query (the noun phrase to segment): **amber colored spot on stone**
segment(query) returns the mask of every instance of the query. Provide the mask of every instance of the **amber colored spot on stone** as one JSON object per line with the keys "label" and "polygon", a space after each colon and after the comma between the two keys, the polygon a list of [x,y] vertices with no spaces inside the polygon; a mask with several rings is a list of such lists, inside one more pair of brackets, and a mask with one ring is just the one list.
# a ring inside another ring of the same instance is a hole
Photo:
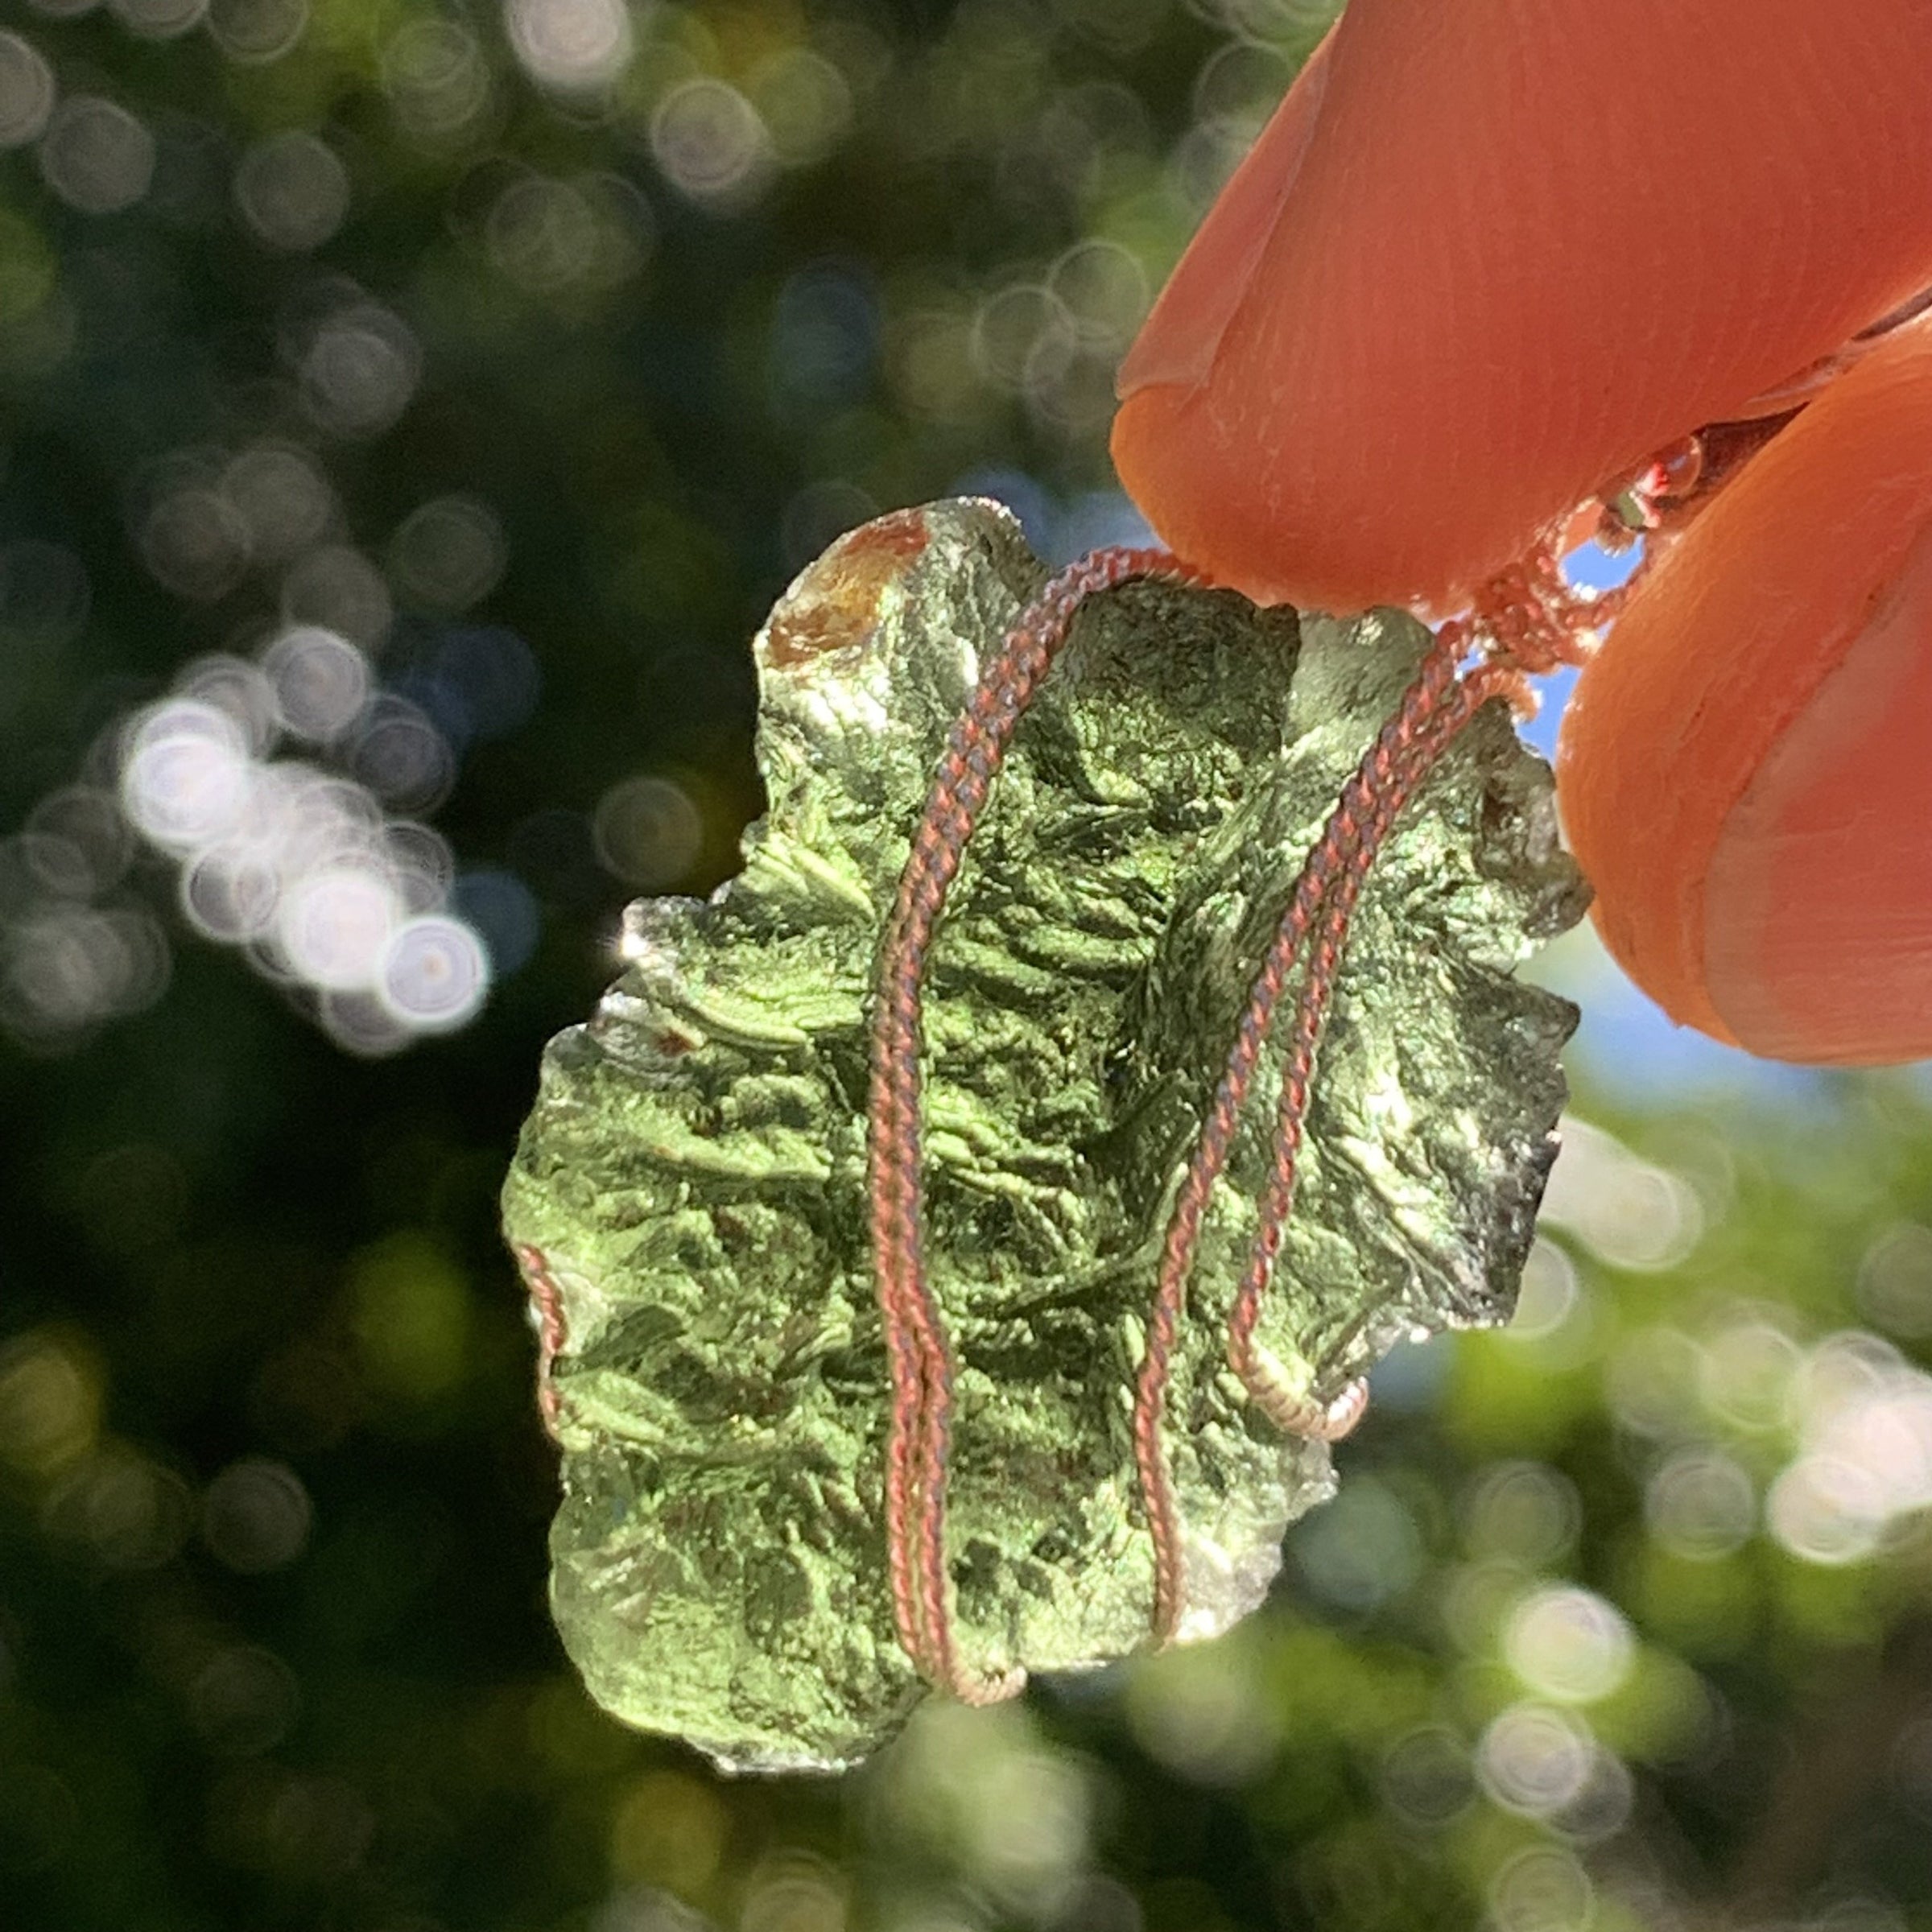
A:
{"label": "amber colored spot on stone", "polygon": [[863,642],[875,625],[883,592],[924,551],[930,537],[923,510],[915,508],[890,513],[860,526],[837,541],[802,575],[773,613],[765,632],[765,661],[774,668],[789,668],[830,652],[844,650]]}

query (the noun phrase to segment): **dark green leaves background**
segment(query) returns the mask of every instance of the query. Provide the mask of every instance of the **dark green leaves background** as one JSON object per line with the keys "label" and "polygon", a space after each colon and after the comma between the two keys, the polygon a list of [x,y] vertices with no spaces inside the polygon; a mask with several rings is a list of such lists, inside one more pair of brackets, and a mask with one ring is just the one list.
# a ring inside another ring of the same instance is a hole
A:
{"label": "dark green leaves background", "polygon": [[[715,883],[757,803],[745,640],[791,570],[869,511],[972,486],[1008,495],[1055,555],[1126,526],[1104,458],[1111,369],[1195,218],[1323,23],[1319,0],[719,1],[5,0],[0,14],[0,1923],[47,1932],[320,1926],[370,1932],[511,1929],[1180,1932],[1276,1923],[1344,1927],[1932,1924],[1932,1123],[1913,1076],[1776,1084],[1583,1034],[1580,1109],[1517,1332],[1397,1352],[1331,1508],[1297,1528],[1274,1608],[1228,1643],[1041,1690],[1023,1709],[934,1712],[889,1759],[847,1784],[729,1784],[592,1711],[560,1660],[542,1604],[551,1465],[530,1405],[530,1346],[493,1199],[544,1038],[588,1011],[628,894]],[[299,624],[347,640],[321,667],[372,680],[339,733],[255,749],[353,783],[395,819],[433,824],[422,874],[488,950],[494,985],[468,1024],[409,1042],[189,923],[177,860],[117,813],[124,723],[157,703],[256,704],[260,655]],[[1567,970],[1613,1015],[1617,994],[1578,957]]]}

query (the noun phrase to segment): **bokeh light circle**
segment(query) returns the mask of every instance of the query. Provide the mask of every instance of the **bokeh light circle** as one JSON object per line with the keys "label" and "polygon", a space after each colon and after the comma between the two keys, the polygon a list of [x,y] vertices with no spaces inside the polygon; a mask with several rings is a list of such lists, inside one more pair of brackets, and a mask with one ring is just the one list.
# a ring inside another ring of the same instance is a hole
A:
{"label": "bokeh light circle", "polygon": [[19,147],[35,140],[46,128],[56,104],[56,89],[52,68],[35,47],[17,32],[0,31],[0,150]]}
{"label": "bokeh light circle", "polygon": [[633,886],[648,891],[663,891],[686,876],[703,849],[704,828],[701,811],[683,786],[666,775],[632,777],[610,789],[599,802],[592,821],[598,856],[609,872]]}
{"label": "bokeh light circle", "polygon": [[1596,1889],[1586,1869],[1573,1852],[1558,1847],[1538,1846],[1518,1851],[1498,1868],[1489,1886],[1489,1924],[1496,1932],[1587,1932],[1597,1918]]}
{"label": "bokeh light circle", "polygon": [[395,1018],[416,1031],[448,1030],[463,1025],[481,1009],[489,985],[489,958],[477,934],[460,919],[431,914],[406,922],[392,934],[382,967],[381,995]]}
{"label": "bokeh light circle", "polygon": [[287,53],[302,37],[309,18],[308,0],[209,0],[207,19],[209,32],[228,59],[242,65],[266,64]]}
{"label": "bokeh light circle", "polygon": [[653,114],[650,130],[650,151],[667,179],[686,195],[700,202],[730,203],[749,196],[759,184],[770,158],[770,139],[761,118],[745,96],[724,80],[702,76],[683,82],[667,92]]}
{"label": "bokeh light circle", "polygon": [[489,66],[477,39],[452,19],[421,16],[406,23],[384,44],[380,61],[381,78],[393,111],[406,133],[423,145],[436,146],[461,141],[476,131],[492,104],[493,93]]}
{"label": "bokeh light circle", "polygon": [[317,542],[328,530],[336,509],[333,493],[319,464],[308,452],[283,444],[262,443],[246,447],[228,464],[221,477],[221,490],[249,528],[252,554],[258,561],[281,564]]}
{"label": "bokeh light circle", "polygon": [[285,895],[275,920],[275,935],[279,950],[303,980],[324,989],[353,990],[368,986],[376,978],[382,958],[401,916],[397,897],[390,881],[374,867],[344,863],[317,869],[297,880]]}
{"label": "bokeh light circle", "polygon": [[375,795],[397,810],[418,813],[431,808],[446,796],[454,778],[454,761],[448,741],[419,705],[390,694],[382,694],[369,704],[357,726],[347,757],[351,770]]}
{"label": "bokeh light circle", "polygon": [[234,200],[252,233],[264,246],[281,253],[295,254],[314,250],[326,243],[341,225],[349,208],[350,185],[347,170],[333,150],[316,135],[298,130],[275,135],[252,146],[243,155],[234,175]]}
{"label": "bokeh light circle", "polygon": [[237,842],[214,844],[196,855],[181,873],[179,894],[184,917],[203,935],[221,943],[241,943],[259,938],[271,930],[282,890],[281,874],[270,852],[253,844]]}
{"label": "bokeh light circle", "polygon": [[621,74],[632,55],[634,38],[630,14],[623,0],[505,0],[504,18],[510,43],[518,60],[534,79],[547,86],[566,91],[595,90],[606,86]]}
{"label": "bokeh light circle", "polygon": [[263,667],[270,683],[283,728],[293,736],[312,743],[324,745],[343,735],[362,713],[371,694],[372,679],[367,660],[353,644],[334,631],[316,625],[295,625],[283,632],[272,641],[263,654]]}
{"label": "bokeh light circle", "polygon": [[310,1534],[313,1511],[308,1491],[295,1472],[283,1462],[252,1455],[227,1465],[210,1484],[201,1503],[200,1533],[211,1553],[226,1567],[243,1574],[259,1574],[285,1567],[300,1555]]}
{"label": "bokeh light circle", "polygon": [[153,136],[143,123],[115,102],[96,96],[73,95],[60,103],[49,119],[38,150],[41,174],[54,192],[77,212],[92,215],[113,214],[133,206],[147,195],[153,177],[157,153]]}
{"label": "bokeh light circle", "polygon": [[1757,1492],[1751,1476],[1734,1458],[1715,1447],[1686,1447],[1667,1457],[1651,1476],[1645,1487],[1645,1512],[1651,1535],[1667,1550],[1696,1560],[1718,1560],[1743,1546],[1756,1530],[1758,1511]]}
{"label": "bokeh light circle", "polygon": [[325,544],[302,555],[284,576],[280,601],[283,617],[291,624],[311,624],[336,631],[366,649],[379,645],[390,630],[394,614],[389,588],[381,572],[358,551],[344,544]]}
{"label": "bokeh light circle", "polygon": [[407,406],[421,378],[421,349],[414,333],[394,312],[376,303],[360,303],[336,312],[317,327],[301,362],[300,381],[303,402],[317,423],[343,438],[361,440],[381,435],[393,425]]}
{"label": "bokeh light circle", "polygon": [[210,0],[109,0],[109,9],[130,31],[144,39],[159,40],[175,39],[198,25],[207,14]]}
{"label": "bokeh light circle", "polygon": [[218,839],[238,823],[248,801],[249,750],[242,729],[226,712],[200,700],[174,699],[161,701],[138,716],[127,734],[121,780],[122,802],[130,821],[151,842],[183,852]]}
{"label": "bokeh light circle", "polygon": [[1572,1713],[1539,1703],[1525,1702],[1509,1706],[1485,1729],[1476,1752],[1479,1777],[1493,1801],[1506,1810],[1530,1817],[1547,1818],[1573,1803],[1585,1790],[1591,1771],[1596,1745],[1588,1727]]}
{"label": "bokeh light circle", "polygon": [[1616,1690],[1628,1677],[1636,1658],[1634,1637],[1623,1614],[1605,1599],[1581,1587],[1552,1584],[1525,1596],[1511,1614],[1504,1633],[1504,1653],[1512,1670],[1527,1688],[1545,1698],[1563,1703],[1591,1703]]}
{"label": "bokeh light circle", "polygon": [[1382,1762],[1382,1789],[1387,1803],[1406,1823],[1430,1828],[1447,1825],[1467,1811],[1477,1794],[1469,1751],[1459,1735],[1441,1725],[1427,1725],[1410,1731],[1390,1747]]}
{"label": "bokeh light circle", "polygon": [[411,603],[452,613],[466,609],[493,590],[506,565],[507,544],[502,522],[488,505],[469,495],[451,495],[420,505],[398,528],[390,546],[390,566],[400,591]]}

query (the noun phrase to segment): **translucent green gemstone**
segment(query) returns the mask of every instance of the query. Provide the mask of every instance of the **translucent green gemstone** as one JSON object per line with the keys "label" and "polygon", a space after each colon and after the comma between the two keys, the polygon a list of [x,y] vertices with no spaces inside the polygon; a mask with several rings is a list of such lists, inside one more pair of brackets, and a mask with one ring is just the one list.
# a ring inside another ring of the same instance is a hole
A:
{"label": "translucent green gemstone", "polygon": [[[976,666],[1044,577],[1009,518],[989,504],[952,502],[885,518],[844,539],[794,584],[758,639],[767,816],[747,833],[744,872],[709,902],[642,901],[626,914],[626,968],[590,1021],[554,1040],[505,1195],[506,1229],[561,1323],[547,1389],[564,1455],[564,1500],[552,1537],[555,1615],[593,1696],[616,1715],[741,1768],[836,1767],[865,1755],[923,1695],[893,1632],[880,1513],[888,1381],[865,1241],[865,1106],[869,995],[881,924],[936,757]],[[956,889],[930,967],[927,1105],[928,1266],[959,1359],[948,1538],[961,1657],[984,1670],[1075,1669],[1146,1642],[1153,1576],[1129,1437],[1132,1388],[1169,1204],[1257,960],[1336,792],[1414,671],[1426,634],[1389,613],[1344,625],[1216,594],[1137,584],[1093,602],[1024,724]],[[1507,1319],[1554,1146],[1571,1006],[1510,976],[1533,944],[1575,922],[1587,894],[1558,843],[1549,775],[1496,705],[1479,717],[1407,811],[1363,895],[1321,1060],[1295,1213],[1258,1335],[1292,1381],[1331,1397],[1401,1338]],[[1224,1321],[1253,1230],[1277,1096],[1269,1061],[1208,1221],[1175,1366],[1168,1442],[1187,1551],[1186,1638],[1213,1636],[1257,1606],[1278,1566],[1284,1526],[1331,1492],[1327,1450],[1275,1434],[1224,1366]]]}

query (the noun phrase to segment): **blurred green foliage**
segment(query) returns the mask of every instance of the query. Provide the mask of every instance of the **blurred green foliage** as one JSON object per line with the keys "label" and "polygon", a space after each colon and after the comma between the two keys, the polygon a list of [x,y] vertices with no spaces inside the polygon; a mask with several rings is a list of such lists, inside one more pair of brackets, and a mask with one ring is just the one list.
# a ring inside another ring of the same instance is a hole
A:
{"label": "blurred green foliage", "polygon": [[[863,514],[976,482],[1011,496],[1054,554],[1118,531],[1104,450],[1110,368],[1203,206],[1319,29],[1324,7],[1286,0],[712,1],[9,0],[0,39],[0,1923],[45,1932],[321,1926],[350,1932],[1043,1928],[1043,1932],[1206,1932],[1277,1922],[1347,1928],[1932,1925],[1932,1117],[1911,1075],[1813,1084],[1787,1105],[1583,1100],[1517,1327],[1393,1357],[1333,1505],[1297,1528],[1272,1608],[1228,1642],[1038,1689],[1022,1708],[931,1711],[898,1749],[846,1783],[728,1783],[591,1710],[558,1654],[542,1601],[552,1468],[529,1401],[532,1349],[493,1203],[543,1038],[588,1010],[625,893],[715,882],[756,805],[745,640],[787,573]],[[235,922],[155,811],[176,790],[130,793],[125,721],[171,703],[233,725],[250,757],[329,792],[332,826],[436,824],[405,873],[481,935],[495,985],[470,1023],[413,1045]],[[297,679],[287,638],[335,636]]]}

